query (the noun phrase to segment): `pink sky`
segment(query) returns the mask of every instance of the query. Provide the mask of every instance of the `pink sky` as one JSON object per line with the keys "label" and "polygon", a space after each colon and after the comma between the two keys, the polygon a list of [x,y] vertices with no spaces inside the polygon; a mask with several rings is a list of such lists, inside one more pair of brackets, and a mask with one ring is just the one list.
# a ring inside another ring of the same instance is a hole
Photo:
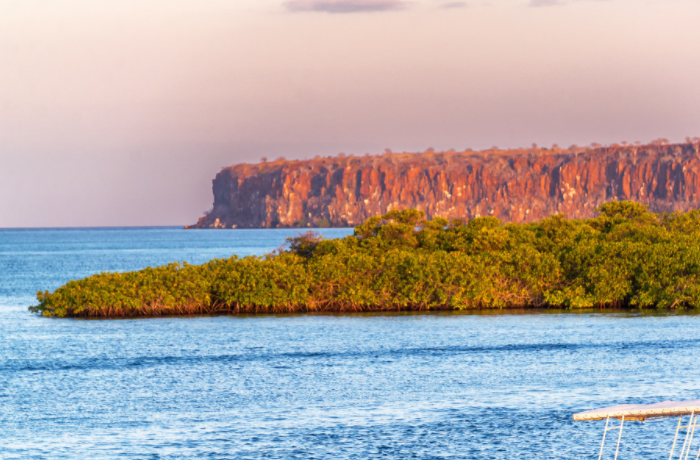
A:
{"label": "pink sky", "polygon": [[661,137],[677,140],[700,135],[700,3],[696,0],[483,0],[464,1],[418,0],[61,0],[0,0],[0,227],[35,226],[174,225],[193,223],[212,204],[211,180],[221,167],[240,162],[256,162],[262,157],[308,158],[319,155],[379,153],[386,148],[401,150],[450,149],[552,145],[647,141]]}

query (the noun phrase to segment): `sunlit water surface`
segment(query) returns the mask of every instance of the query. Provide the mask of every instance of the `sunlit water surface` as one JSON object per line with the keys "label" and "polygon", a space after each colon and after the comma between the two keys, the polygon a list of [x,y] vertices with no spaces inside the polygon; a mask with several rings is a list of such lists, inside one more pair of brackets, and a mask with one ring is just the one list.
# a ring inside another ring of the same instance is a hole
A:
{"label": "sunlit water surface", "polygon": [[[572,422],[572,413],[613,404],[700,398],[700,317],[691,315],[591,314],[438,314],[232,316],[122,320],[45,319],[26,312],[37,290],[54,289],[68,280],[101,271],[130,270],[182,259],[196,264],[217,257],[266,253],[276,248],[295,231],[269,230],[185,231],[177,229],[0,230],[0,459],[107,459],[260,459],[498,459],[597,458],[603,422]],[[627,424],[619,459],[667,459],[676,420]],[[326,236],[344,236],[349,230],[325,230]]]}

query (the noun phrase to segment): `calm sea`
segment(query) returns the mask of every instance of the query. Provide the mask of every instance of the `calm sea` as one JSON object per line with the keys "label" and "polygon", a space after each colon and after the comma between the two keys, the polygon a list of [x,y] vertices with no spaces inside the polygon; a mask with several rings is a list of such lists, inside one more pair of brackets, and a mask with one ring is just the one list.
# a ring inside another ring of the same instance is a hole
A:
{"label": "calm sea", "polygon": [[[123,320],[46,319],[26,312],[37,290],[54,289],[68,280],[103,271],[130,270],[177,260],[199,263],[218,257],[266,253],[280,246],[295,231],[271,230],[186,231],[170,228],[0,230],[0,458],[5,459],[493,459],[597,458],[603,422],[572,422],[572,413],[613,404],[700,398],[700,317],[692,315],[590,314],[432,314],[233,316]],[[618,459],[666,459],[676,421],[628,423]],[[325,230],[327,236],[342,236],[349,230]]]}

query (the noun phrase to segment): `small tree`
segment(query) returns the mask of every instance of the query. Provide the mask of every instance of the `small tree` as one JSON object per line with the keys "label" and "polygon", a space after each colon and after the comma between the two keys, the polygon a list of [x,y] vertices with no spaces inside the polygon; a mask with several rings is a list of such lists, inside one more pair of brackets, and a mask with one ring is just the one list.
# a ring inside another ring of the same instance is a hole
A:
{"label": "small tree", "polygon": [[314,251],[322,239],[322,236],[316,232],[310,230],[304,233],[300,233],[295,237],[290,237],[286,239],[289,245],[289,251],[303,257],[307,258],[307,259],[312,257]]}

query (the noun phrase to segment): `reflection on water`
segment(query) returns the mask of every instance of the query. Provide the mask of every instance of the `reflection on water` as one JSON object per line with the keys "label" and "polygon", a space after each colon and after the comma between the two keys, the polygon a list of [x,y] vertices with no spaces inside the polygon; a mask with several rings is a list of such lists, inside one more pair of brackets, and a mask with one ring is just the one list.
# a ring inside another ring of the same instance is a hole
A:
{"label": "reflection on water", "polygon": [[[263,253],[275,248],[294,231],[229,231],[187,232],[174,229],[107,229],[99,230],[68,230],[0,231],[0,458],[85,458],[298,459],[436,458],[491,459],[596,458],[604,422],[572,422],[572,413],[613,404],[700,398],[698,359],[700,350],[699,315],[645,312],[556,312],[420,313],[337,315],[326,314],[254,317],[213,316],[101,321],[40,318],[25,311],[37,289],[53,289],[68,279],[104,270],[128,270],[179,259],[197,262],[233,254]],[[652,459],[667,457],[676,420],[627,424],[619,458]]]}

